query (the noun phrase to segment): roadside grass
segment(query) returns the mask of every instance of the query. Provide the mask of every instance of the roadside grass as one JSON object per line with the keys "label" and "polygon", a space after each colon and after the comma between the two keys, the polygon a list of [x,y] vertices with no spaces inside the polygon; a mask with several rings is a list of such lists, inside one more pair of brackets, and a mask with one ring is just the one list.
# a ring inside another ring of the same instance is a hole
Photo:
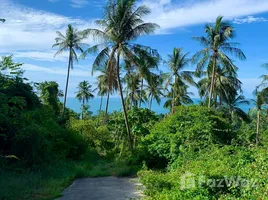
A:
{"label": "roadside grass", "polygon": [[79,178],[88,177],[118,176],[125,176],[134,175],[140,169],[136,166],[128,166],[122,163],[113,161],[113,159],[108,159],[100,157],[96,152],[90,152],[77,161],[73,161],[67,160],[57,161],[34,170],[24,170],[13,168],[4,170],[0,168],[0,200],[51,200],[61,196],[61,192],[72,183],[72,181]]}

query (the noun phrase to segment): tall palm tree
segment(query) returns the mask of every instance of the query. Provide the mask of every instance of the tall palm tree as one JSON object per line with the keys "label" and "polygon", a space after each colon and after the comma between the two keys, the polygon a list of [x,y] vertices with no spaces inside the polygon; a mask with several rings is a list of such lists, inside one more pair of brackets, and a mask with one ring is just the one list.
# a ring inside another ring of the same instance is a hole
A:
{"label": "tall palm tree", "polygon": [[105,88],[104,88],[102,83],[98,81],[98,96],[102,97],[101,98],[99,112],[100,114],[102,110],[103,98],[105,94]]}
{"label": "tall palm tree", "polygon": [[257,118],[256,123],[256,145],[260,144],[259,143],[260,128],[261,114],[263,110],[264,107],[267,106],[268,102],[267,101],[267,90],[263,90],[260,92],[258,91],[259,87],[256,87],[256,89],[253,94],[256,95],[256,99],[252,100],[254,103],[256,107],[253,109],[253,113],[256,113]]}
{"label": "tall palm tree", "polygon": [[188,57],[189,53],[184,53],[182,48],[174,48],[173,50],[173,54],[168,55],[168,61],[167,61],[170,71],[169,77],[168,77],[166,85],[167,86],[171,85],[172,89],[171,90],[173,94],[172,95],[172,105],[171,112],[174,113],[174,108],[176,103],[176,99],[179,95],[180,90],[183,91],[179,88],[185,88],[185,86],[186,82],[190,84],[195,85],[195,83],[192,76],[194,72],[187,71],[183,71],[183,69],[189,65],[190,61]]}
{"label": "tall palm tree", "polygon": [[100,91],[103,96],[106,95],[107,95],[105,112],[104,121],[105,124],[107,120],[109,102],[110,98],[110,95],[114,93],[114,92],[118,90],[117,78],[116,73],[116,62],[114,58],[113,63],[114,64],[107,65],[107,61],[101,68],[93,68],[92,74],[95,71],[93,70],[101,72],[97,79],[98,79],[98,86]]}
{"label": "tall palm tree", "polygon": [[212,74],[211,75],[208,106],[210,109],[214,90],[215,82],[215,78],[216,68],[218,65],[228,67],[231,71],[235,71],[235,67],[232,60],[228,57],[226,53],[232,54],[239,59],[244,60],[246,58],[243,52],[237,47],[239,43],[228,42],[234,37],[235,33],[234,28],[228,22],[224,21],[222,16],[218,16],[214,25],[210,24],[205,26],[206,37],[202,36],[203,37],[192,37],[196,40],[201,43],[205,48],[198,52],[194,55],[193,60],[197,65],[197,72],[202,71],[206,66],[208,75]]}
{"label": "tall palm tree", "polygon": [[[223,98],[228,99],[228,95],[229,96],[235,97],[237,95],[237,91],[238,91],[242,92],[241,85],[242,85],[241,81],[237,78],[237,74],[236,71],[229,71],[229,69],[224,67],[217,66],[215,73],[214,89],[213,93],[214,99],[214,106],[216,109],[217,105],[217,99],[219,96],[220,106],[222,105],[222,100]],[[202,72],[202,74],[207,75],[207,76],[198,81],[197,85],[199,90],[199,94],[201,98],[206,97],[209,95],[210,88],[211,84],[211,75],[206,72]]]}
{"label": "tall palm tree", "polygon": [[0,21],[4,23],[6,20],[4,19],[0,19]]}
{"label": "tall palm tree", "polygon": [[148,51],[141,49],[143,50],[139,50],[136,54],[137,56],[132,60],[133,64],[137,66],[138,76],[140,84],[139,95],[139,106],[140,108],[143,101],[144,103],[144,98],[143,100],[144,95],[143,88],[145,80],[148,84],[151,80],[152,82],[151,70],[157,69],[160,59],[160,55],[155,51],[153,50],[148,52]]}
{"label": "tall palm tree", "polygon": [[164,90],[163,83],[164,80],[163,79],[160,75],[155,74],[151,74],[152,79],[149,83],[148,81],[148,85],[145,85],[145,89],[147,96],[147,98],[149,102],[149,108],[151,111],[153,100],[154,98],[159,105],[161,101],[161,97],[163,97],[164,96],[163,91]]}
{"label": "tall palm tree", "polygon": [[94,62],[95,65],[99,65],[108,54],[111,58],[108,62],[108,67],[111,63],[111,59],[115,58],[116,56],[117,68],[116,72],[120,97],[124,114],[126,128],[128,136],[130,148],[133,149],[132,141],[132,137],[130,131],[126,109],[123,95],[120,74],[120,60],[123,56],[126,60],[131,59],[135,56],[133,52],[138,49],[145,49],[146,47],[139,45],[133,44],[132,41],[136,40],[140,36],[149,34],[154,32],[158,25],[151,23],[146,23],[143,21],[143,17],[149,14],[150,10],[145,6],[140,6],[136,7],[135,0],[110,0],[107,5],[102,19],[96,21],[96,24],[100,26],[101,30],[97,29],[88,29],[84,31],[84,35],[87,36],[92,35],[94,39],[99,39],[103,42],[90,48],[85,52],[85,54],[99,51],[100,52],[97,56]]}
{"label": "tall palm tree", "polygon": [[125,91],[126,95],[127,108],[128,107],[131,109],[132,106],[137,107],[138,107],[138,103],[140,99],[140,83],[139,74],[138,74],[135,72],[128,72],[124,77],[123,81],[126,85]]}
{"label": "tall palm tree", "polygon": [[78,90],[78,92],[76,92],[76,97],[81,103],[82,101],[82,119],[84,119],[84,113],[85,103],[89,101],[89,99],[90,99],[94,98],[94,94],[93,94],[95,90],[92,89],[92,85],[90,85],[88,81],[84,81],[80,82],[77,88]]}
{"label": "tall palm tree", "polygon": [[172,85],[171,84],[170,89],[165,97],[166,97],[169,99],[165,102],[164,107],[165,108],[169,108],[170,110],[170,112],[174,112],[174,106],[178,106],[186,104],[192,104],[194,103],[190,96],[191,95],[193,95],[193,93],[187,91],[189,86],[185,85],[182,86],[176,89],[176,96],[174,96],[174,91],[172,90],[176,88]]}
{"label": "tall palm tree", "polygon": [[234,119],[237,118],[246,122],[250,122],[248,114],[244,112],[241,108],[241,105],[249,105],[250,103],[250,101],[246,100],[244,96],[240,94],[241,95],[237,95],[235,92],[235,94],[231,94],[223,96],[223,99],[222,99],[224,103],[223,107],[227,112],[225,113],[228,113],[228,117],[230,118],[230,121],[234,122]]}
{"label": "tall palm tree", "polygon": [[67,95],[69,80],[70,73],[70,69],[74,69],[73,68],[74,61],[78,61],[78,57],[76,51],[83,53],[83,49],[81,48],[86,45],[82,42],[85,38],[82,33],[72,27],[72,25],[68,25],[68,27],[64,36],[61,32],[57,31],[57,36],[55,39],[56,43],[53,45],[53,49],[55,47],[59,47],[59,49],[56,53],[55,56],[56,56],[66,51],[70,52],[69,53],[69,57],[68,68],[66,86],[65,90],[63,107],[62,120],[64,119],[65,108],[66,106]]}
{"label": "tall palm tree", "polygon": [[[268,88],[268,75],[266,74],[264,75],[262,75],[261,78],[263,79],[261,85],[259,85],[265,88]],[[262,66],[268,70],[268,63],[264,64]]]}

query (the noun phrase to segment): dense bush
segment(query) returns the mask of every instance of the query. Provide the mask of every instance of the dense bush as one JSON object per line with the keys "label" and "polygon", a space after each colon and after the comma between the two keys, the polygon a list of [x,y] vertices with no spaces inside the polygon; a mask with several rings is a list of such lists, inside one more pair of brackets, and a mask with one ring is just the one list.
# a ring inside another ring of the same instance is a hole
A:
{"label": "dense bush", "polygon": [[[134,148],[139,144],[140,140],[143,136],[147,135],[150,133],[149,131],[155,123],[159,121],[162,117],[161,115],[157,115],[149,109],[133,107],[132,109],[128,111],[128,114],[129,124],[131,128],[131,132],[134,143]],[[109,115],[109,121],[107,127],[108,125],[109,130],[113,136],[114,140],[118,146],[122,145],[122,142],[124,142],[126,147],[128,142],[125,124],[123,112],[113,112],[113,113]]]}
{"label": "dense bush", "polygon": [[96,127],[95,122],[91,120],[83,120],[71,119],[69,124],[69,128],[74,131],[78,133],[83,139],[86,143],[87,144],[87,148],[93,148],[97,150],[100,154],[106,155],[108,150],[110,150],[114,147],[112,138],[110,133],[107,127],[104,126]]}
{"label": "dense bush", "polygon": [[[146,193],[152,197],[152,199],[157,199],[161,200],[165,199],[169,200],[186,199],[223,199],[266,199],[267,195],[268,180],[267,169],[268,171],[267,149],[263,148],[243,148],[227,146],[221,148],[215,147],[209,151],[207,150],[201,151],[195,155],[190,155],[184,158],[180,157],[170,166],[169,171],[165,173],[148,170],[139,171],[139,176],[142,182],[146,187]],[[194,180],[195,185],[185,185],[182,179],[184,175],[191,173],[190,174]],[[241,185],[243,179],[248,180],[251,184],[242,186]],[[216,185],[210,181],[211,179],[216,180]],[[221,188],[219,185],[219,180],[224,180],[221,184]],[[225,180],[229,181],[227,184]]]}
{"label": "dense bush", "polygon": [[148,161],[154,161],[154,166],[157,161],[163,164],[164,162],[173,161],[179,156],[185,152],[191,151],[195,152],[215,144],[223,145],[226,144],[230,144],[234,137],[233,133],[229,131],[229,127],[227,121],[219,114],[207,108],[198,106],[194,106],[184,107],[183,106],[176,108],[175,114],[167,116],[165,119],[155,125],[150,132],[150,134],[144,137],[140,146],[142,152],[146,154]]}
{"label": "dense bush", "polygon": [[23,78],[19,76],[5,76],[0,74],[0,154],[2,156],[9,155],[13,155],[19,158],[21,163],[23,163],[29,166],[45,163],[56,159],[69,158],[75,159],[86,152],[87,146],[86,141],[77,132],[68,130],[57,123],[58,119],[50,105],[41,105],[39,98],[35,93],[32,86],[28,83],[25,83]]}
{"label": "dense bush", "polygon": [[[152,129],[148,135],[143,138],[140,148],[149,167],[160,167],[165,168],[160,171],[149,170],[146,168],[138,173],[142,183],[146,186],[145,193],[149,195],[152,199],[161,200],[194,199],[202,200],[206,199],[210,200],[223,199],[265,199],[267,196],[268,179],[267,172],[268,168],[267,139],[267,127],[266,123],[262,123],[261,129],[261,142],[257,148],[255,145],[255,129],[256,123],[254,120],[249,124],[243,123],[240,128],[234,132],[229,132],[230,128],[226,120],[222,117],[221,113],[217,113],[206,108],[195,106],[189,107],[178,107],[175,114],[168,116],[162,121],[156,124]],[[261,117],[266,120],[264,116]]]}
{"label": "dense bush", "polygon": [[14,125],[14,135],[6,139],[10,146],[8,153],[16,156],[29,165],[45,163],[55,159],[64,158],[68,157],[75,159],[77,158],[85,152],[87,147],[86,143],[81,136],[75,132],[67,130],[59,125],[53,117],[53,112],[50,108],[46,107],[41,108],[37,109],[23,113],[19,116],[9,120],[17,122],[15,127]]}

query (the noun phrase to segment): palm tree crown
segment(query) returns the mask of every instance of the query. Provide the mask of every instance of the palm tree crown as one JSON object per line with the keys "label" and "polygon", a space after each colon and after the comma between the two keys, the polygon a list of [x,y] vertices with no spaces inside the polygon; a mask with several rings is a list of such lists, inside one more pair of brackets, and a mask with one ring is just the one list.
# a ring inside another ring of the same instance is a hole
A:
{"label": "palm tree crown", "polygon": [[95,90],[92,89],[92,85],[90,85],[88,81],[83,81],[79,83],[78,88],[77,86],[78,92],[76,93],[76,97],[81,103],[82,101],[82,119],[83,119],[85,103],[89,101],[89,99],[90,99],[94,98],[94,94],[93,94]]}
{"label": "palm tree crown", "polygon": [[91,94],[95,91],[92,89],[92,85],[90,85],[88,81],[84,81],[80,82],[77,88],[78,88],[78,91],[76,97],[79,101],[81,101],[85,100],[87,102],[90,100],[88,99],[94,98],[94,94]]}
{"label": "palm tree crown", "polygon": [[173,54],[169,55],[168,56],[168,65],[170,69],[170,73],[167,79],[166,87],[171,85],[172,89],[171,90],[173,94],[172,95],[172,106],[171,110],[172,114],[174,112],[174,108],[177,104],[176,103],[176,98],[178,98],[182,94],[181,91],[185,91],[187,93],[184,89],[187,89],[186,84],[186,82],[190,84],[195,85],[195,83],[192,76],[194,72],[187,71],[183,71],[189,64],[190,63],[190,59],[188,57],[189,54],[183,52],[182,48],[174,48],[173,50]]}
{"label": "palm tree crown", "polygon": [[214,25],[209,24],[205,26],[206,37],[194,37],[193,39],[197,40],[200,44],[204,46],[205,48],[198,52],[194,55],[193,60],[197,65],[197,71],[198,73],[202,72],[205,67],[207,67],[207,75],[211,76],[211,80],[209,96],[209,101],[208,105],[210,108],[213,92],[214,91],[215,75],[217,66],[225,67],[229,69],[229,71],[234,72],[238,69],[233,63],[232,59],[226,55],[230,54],[242,60],[246,59],[244,53],[236,46],[240,45],[238,43],[228,42],[234,37],[235,33],[234,28],[228,22],[224,21],[222,16],[218,16]]}
{"label": "palm tree crown", "polygon": [[[261,78],[263,79],[262,82],[261,86],[262,86],[265,88],[263,89],[268,88],[268,75],[266,74],[264,75],[262,75]],[[268,70],[268,63],[263,64],[262,66]]]}

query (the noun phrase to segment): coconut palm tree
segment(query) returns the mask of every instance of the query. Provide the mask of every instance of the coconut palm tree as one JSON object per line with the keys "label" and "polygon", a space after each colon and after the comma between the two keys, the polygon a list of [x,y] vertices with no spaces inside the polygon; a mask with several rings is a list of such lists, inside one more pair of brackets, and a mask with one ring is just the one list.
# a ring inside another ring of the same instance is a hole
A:
{"label": "coconut palm tree", "polygon": [[103,86],[102,87],[102,83],[98,82],[98,96],[102,97],[101,98],[99,112],[100,114],[102,110],[103,98],[105,94],[105,90]]}
{"label": "coconut palm tree", "polygon": [[92,89],[92,85],[90,85],[88,81],[84,81],[80,82],[77,88],[78,90],[78,92],[76,92],[76,97],[81,103],[82,101],[82,119],[84,119],[84,113],[85,103],[89,101],[89,99],[90,99],[94,98],[94,94],[92,94],[96,91]]}
{"label": "coconut palm tree", "polygon": [[[268,88],[268,75],[266,74],[261,76],[262,80],[262,82],[260,86],[262,86],[264,88]],[[264,64],[262,66],[268,70],[268,63]]]}
{"label": "coconut palm tree", "polygon": [[149,108],[151,111],[153,100],[154,98],[159,105],[161,102],[161,96],[162,98],[164,96],[163,91],[164,90],[163,83],[164,79],[159,75],[151,73],[151,75],[150,75],[152,78],[150,82],[148,82],[148,85],[145,85],[145,90],[147,98],[149,102],[148,101]]}
{"label": "coconut palm tree", "polygon": [[228,22],[224,21],[222,16],[218,16],[216,20],[215,24],[209,24],[205,26],[206,37],[193,37],[193,39],[197,40],[200,44],[204,46],[205,48],[195,54],[193,58],[194,63],[197,63],[197,67],[196,71],[198,72],[202,71],[206,66],[209,77],[211,75],[209,94],[208,106],[210,109],[215,83],[215,75],[217,66],[224,66],[230,70],[228,71],[235,71],[236,67],[233,63],[232,59],[228,57],[227,53],[233,55],[239,59],[244,60],[246,58],[243,52],[237,47],[239,43],[228,42],[234,37],[235,33],[234,28]]}
{"label": "coconut palm tree", "polygon": [[252,112],[255,113],[256,113],[257,118],[256,123],[256,145],[260,144],[259,143],[260,128],[261,114],[263,112],[263,108],[267,106],[268,100],[267,90],[264,90],[260,92],[258,92],[259,87],[256,87],[256,89],[253,94],[256,95],[256,99],[252,100],[254,102],[255,106],[255,107]]}
{"label": "coconut palm tree", "polygon": [[157,69],[160,59],[160,55],[155,51],[148,51],[141,49],[135,54],[137,55],[132,62],[133,62],[133,64],[137,66],[138,75],[140,84],[139,95],[139,108],[144,100],[147,100],[142,98],[145,97],[143,90],[143,88],[145,80],[148,84],[151,80],[152,82],[151,70]]}
{"label": "coconut palm tree", "polygon": [[125,90],[126,96],[126,103],[128,108],[131,109],[132,106],[137,107],[138,107],[138,103],[140,100],[140,79],[139,74],[138,74],[135,72],[129,72],[124,76],[123,81],[124,82],[126,86]]}
{"label": "coconut palm tree", "polygon": [[[218,66],[215,71],[214,92],[213,91],[214,101],[214,107],[216,108],[218,103],[217,99],[219,96],[220,106],[222,105],[222,100],[223,98],[227,99],[229,95],[234,96],[236,96],[238,91],[242,92],[241,87],[242,83],[241,82],[237,77],[237,75],[236,71],[231,71],[230,73],[229,69],[224,67],[222,68]],[[203,75],[208,75],[198,81],[197,85],[198,87],[200,98],[207,97],[209,94],[211,83],[211,75],[206,72],[202,72]]]}
{"label": "coconut palm tree", "polygon": [[171,85],[172,89],[170,90],[173,92],[172,97],[172,105],[171,112],[174,113],[174,108],[176,105],[176,99],[179,95],[179,92],[184,90],[179,87],[185,88],[185,86],[186,82],[190,84],[195,85],[195,83],[192,76],[194,72],[187,71],[183,71],[183,69],[189,65],[190,61],[188,57],[189,53],[184,53],[182,48],[174,48],[173,50],[173,54],[168,55],[168,61],[167,61],[170,71],[170,73],[166,83],[166,87]]}
{"label": "coconut palm tree", "polygon": [[[95,62],[92,67],[92,74],[93,76],[95,72],[99,72],[101,73],[97,78],[98,82],[99,94],[100,92],[102,96],[107,95],[105,113],[103,122],[106,123],[107,119],[108,109],[110,97],[111,94],[118,90],[117,78],[116,73],[117,73],[116,68],[116,62],[115,58],[111,59],[108,54],[103,58],[103,62],[96,64]],[[108,66],[109,58],[110,59],[110,63]]]}
{"label": "coconut palm tree", "polygon": [[137,45],[132,43],[132,41],[136,40],[139,36],[146,35],[154,32],[158,25],[151,23],[146,23],[143,21],[143,17],[149,14],[150,10],[145,6],[140,6],[136,7],[135,0],[110,0],[107,5],[102,19],[96,21],[96,24],[100,26],[101,30],[99,29],[88,29],[84,31],[84,36],[93,36],[93,38],[98,39],[102,42],[101,43],[90,48],[84,53],[84,56],[89,53],[95,52],[99,52],[95,60],[93,65],[100,65],[108,54],[110,58],[108,62],[108,67],[111,63],[111,59],[116,58],[117,66],[116,72],[120,97],[124,114],[126,128],[128,136],[130,148],[132,149],[132,137],[130,131],[129,123],[124,100],[120,74],[120,61],[122,56],[127,60],[131,60],[135,56],[134,52],[139,49],[144,49],[148,48],[141,45]]}
{"label": "coconut palm tree", "polygon": [[4,23],[6,20],[4,19],[0,19],[0,21]]}
{"label": "coconut palm tree", "polygon": [[230,121],[234,122],[236,118],[237,119],[241,121],[249,122],[250,120],[248,114],[244,112],[241,108],[241,105],[249,105],[250,103],[250,101],[246,100],[244,96],[241,94],[239,95],[238,96],[236,92],[234,94],[224,95],[222,100],[223,100],[224,105],[221,107],[228,112],[225,113],[228,113],[228,117],[230,118]]}
{"label": "coconut palm tree", "polygon": [[193,95],[193,93],[187,91],[189,86],[185,85],[182,86],[176,89],[176,95],[174,99],[174,94],[175,94],[173,90],[175,88],[172,84],[170,87],[170,91],[168,91],[167,95],[165,97],[169,99],[164,103],[164,108],[169,108],[171,113],[174,112],[174,107],[182,105],[192,104],[194,103],[190,96],[191,95]]}
{"label": "coconut palm tree", "polygon": [[63,107],[62,120],[64,119],[65,108],[66,106],[67,95],[69,80],[70,73],[70,69],[74,69],[73,68],[74,61],[78,61],[78,57],[76,51],[83,53],[83,48],[81,47],[85,46],[85,44],[81,42],[86,38],[78,30],[73,28],[72,25],[68,25],[68,27],[65,35],[58,31],[56,32],[57,36],[55,39],[56,43],[52,46],[54,47],[58,47],[60,49],[56,52],[55,56],[56,56],[63,53],[63,52],[68,51],[69,55],[67,78],[65,90]]}
{"label": "coconut palm tree", "polygon": [[102,73],[97,77],[99,90],[101,92],[102,96],[107,95],[105,113],[103,122],[106,123],[107,119],[108,111],[110,96],[111,95],[116,91],[118,90],[117,78],[116,73],[116,62],[114,58],[113,65],[108,66],[107,63],[103,65],[103,68],[95,69],[93,69]]}

